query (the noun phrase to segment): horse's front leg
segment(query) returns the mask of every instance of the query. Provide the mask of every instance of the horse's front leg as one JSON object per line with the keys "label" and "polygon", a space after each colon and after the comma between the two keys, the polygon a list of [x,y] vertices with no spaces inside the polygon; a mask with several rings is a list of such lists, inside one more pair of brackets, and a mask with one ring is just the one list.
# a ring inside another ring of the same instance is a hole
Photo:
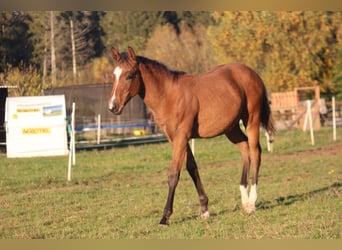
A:
{"label": "horse's front leg", "polygon": [[181,167],[185,159],[186,151],[186,147],[187,143],[186,139],[182,139],[177,142],[178,141],[174,141],[173,146],[173,151],[172,160],[168,175],[168,195],[166,203],[164,210],[163,216],[160,222],[161,225],[168,225],[169,223],[169,219],[173,211],[173,205],[175,190],[178,183],[181,169]]}
{"label": "horse's front leg", "polygon": [[203,187],[198,170],[198,168],[192,152],[190,147],[187,143],[187,152],[186,165],[188,172],[192,179],[194,183],[199,196],[200,203],[201,207],[201,218],[205,219],[209,218],[208,203],[208,198]]}

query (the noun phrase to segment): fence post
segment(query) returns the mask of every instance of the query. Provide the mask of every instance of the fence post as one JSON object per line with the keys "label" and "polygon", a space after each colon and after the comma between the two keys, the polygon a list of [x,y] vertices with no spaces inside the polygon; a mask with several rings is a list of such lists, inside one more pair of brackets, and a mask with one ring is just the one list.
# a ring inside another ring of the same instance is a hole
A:
{"label": "fence post", "polygon": [[75,105],[74,101],[72,105],[71,122],[70,120],[71,125],[70,142],[70,147],[69,145],[70,150],[69,153],[68,172],[67,180],[70,181],[71,181],[71,164],[74,165],[75,165],[76,161],[75,154]]}
{"label": "fence post", "polygon": [[98,118],[97,120],[98,124],[96,125],[98,125],[97,130],[97,144],[100,144],[101,130],[101,114],[98,114]]}
{"label": "fence post", "polygon": [[335,102],[335,98],[333,95],[332,100],[332,114],[333,118],[332,116],[333,120],[333,140],[336,141],[336,109]]}
{"label": "fence post", "polygon": [[265,134],[266,138],[267,148],[268,152],[273,152],[273,138],[271,138],[271,135],[266,131],[268,130],[265,130]]}
{"label": "fence post", "polygon": [[314,137],[313,126],[312,113],[311,108],[311,104],[310,100],[307,100],[307,110],[308,120],[310,128],[311,144],[313,145],[315,144]]}
{"label": "fence post", "polygon": [[72,138],[73,154],[73,165],[77,164],[76,163],[75,145],[75,104],[73,101],[72,112]]}
{"label": "fence post", "polygon": [[194,137],[191,141],[191,147],[193,155],[194,157],[195,155],[195,140]]}

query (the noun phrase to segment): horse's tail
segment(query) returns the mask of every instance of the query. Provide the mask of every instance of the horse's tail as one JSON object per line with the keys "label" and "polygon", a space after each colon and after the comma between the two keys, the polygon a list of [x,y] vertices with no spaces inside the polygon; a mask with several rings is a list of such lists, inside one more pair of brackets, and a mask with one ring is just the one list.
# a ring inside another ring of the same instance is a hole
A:
{"label": "horse's tail", "polygon": [[272,135],[274,134],[276,130],[274,124],[274,122],[272,116],[270,107],[270,103],[267,94],[265,86],[264,89],[264,95],[262,101],[261,119],[261,123],[262,125],[270,135]]}

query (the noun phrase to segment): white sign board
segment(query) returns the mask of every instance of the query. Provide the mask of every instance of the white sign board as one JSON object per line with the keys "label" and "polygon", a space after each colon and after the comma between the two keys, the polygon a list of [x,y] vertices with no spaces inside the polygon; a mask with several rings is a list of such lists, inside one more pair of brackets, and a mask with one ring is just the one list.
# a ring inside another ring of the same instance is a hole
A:
{"label": "white sign board", "polygon": [[25,157],[44,156],[67,155],[68,151],[67,139],[65,98],[64,95],[53,95],[49,96],[21,97],[8,97],[6,100],[6,110],[5,117],[7,157]]}

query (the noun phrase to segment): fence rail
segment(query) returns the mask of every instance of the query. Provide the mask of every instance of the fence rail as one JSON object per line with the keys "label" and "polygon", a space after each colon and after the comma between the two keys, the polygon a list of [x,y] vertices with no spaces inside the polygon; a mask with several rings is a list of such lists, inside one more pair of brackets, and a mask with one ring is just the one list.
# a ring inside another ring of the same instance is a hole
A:
{"label": "fence rail", "polygon": [[[153,123],[148,123],[144,122],[146,123],[140,123],[122,124],[113,124],[101,125],[100,128],[103,129],[113,129],[128,128],[132,128],[147,127],[151,127],[156,125]],[[98,130],[100,126],[96,125],[89,125],[87,126],[80,126],[75,128],[75,131],[79,132],[84,131]]]}

